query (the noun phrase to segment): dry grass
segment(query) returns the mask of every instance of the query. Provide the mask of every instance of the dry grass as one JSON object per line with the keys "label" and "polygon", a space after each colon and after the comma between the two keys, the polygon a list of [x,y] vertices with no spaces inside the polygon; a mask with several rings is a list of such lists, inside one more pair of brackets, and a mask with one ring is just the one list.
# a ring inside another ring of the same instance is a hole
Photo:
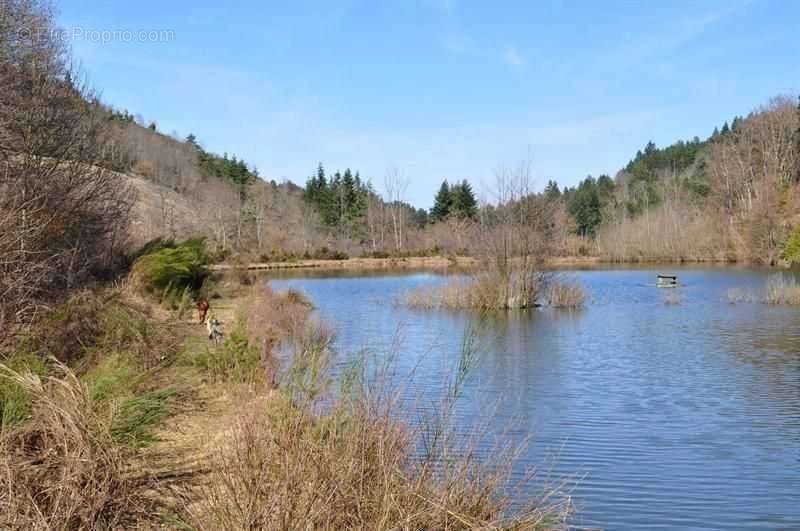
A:
{"label": "dry grass", "polygon": [[[244,411],[211,461],[209,480],[196,490],[187,508],[186,520],[196,529],[372,529],[564,529],[572,509],[567,498],[555,495],[541,497],[520,508],[512,509],[509,482],[515,449],[503,448],[492,463],[478,461],[471,443],[460,447],[437,445],[420,454],[417,443],[424,434],[400,421],[411,413],[400,409],[394,393],[365,393],[336,401],[321,413],[308,402],[297,402],[286,393],[277,394],[267,410]],[[525,476],[525,484],[532,482],[532,476]]]}
{"label": "dry grass", "polygon": [[586,293],[582,285],[576,282],[557,280],[553,280],[548,287],[548,304],[552,307],[571,311],[578,310],[584,307],[586,299]]}
{"label": "dry grass", "polygon": [[418,309],[437,309],[489,311],[532,308],[539,305],[549,283],[549,274],[538,271],[532,271],[521,274],[503,274],[493,271],[472,274],[467,279],[458,278],[436,286],[422,286],[404,295],[403,301],[408,307]]}
{"label": "dry grass", "polygon": [[314,416],[285,402],[272,404],[270,414],[262,411],[242,413],[228,439],[212,460],[212,475],[201,489],[199,502],[191,506],[188,519],[196,529],[453,529],[549,529],[562,526],[570,508],[563,499],[509,514],[509,499],[502,494],[510,467],[501,467],[493,470],[480,466],[469,451],[444,465],[414,455],[414,432],[392,418],[388,412],[359,402],[351,412],[336,410],[325,416]]}
{"label": "dry grass", "polygon": [[153,521],[154,503],[148,495],[156,485],[145,475],[137,475],[130,467],[126,448],[115,443],[111,432],[109,419],[99,414],[86,388],[69,369],[58,363],[56,376],[43,378],[13,371],[0,364],[1,377],[9,379],[27,391],[32,398],[32,415],[30,421],[0,435],[0,527],[14,529],[110,529],[127,527]]}
{"label": "dry grass", "polygon": [[800,305],[800,283],[793,277],[785,275],[773,275],[767,281],[764,291],[764,301],[769,304]]}
{"label": "dry grass", "polygon": [[728,301],[732,303],[743,302],[759,302],[767,304],[780,305],[800,305],[800,283],[794,277],[781,274],[777,274],[769,277],[761,290],[757,290],[741,288],[730,288],[727,293]]}
{"label": "dry grass", "polygon": [[729,288],[727,291],[727,297],[728,301],[732,304],[743,302],[757,302],[758,298],[757,294],[752,290],[741,288],[735,287],[737,288]]}

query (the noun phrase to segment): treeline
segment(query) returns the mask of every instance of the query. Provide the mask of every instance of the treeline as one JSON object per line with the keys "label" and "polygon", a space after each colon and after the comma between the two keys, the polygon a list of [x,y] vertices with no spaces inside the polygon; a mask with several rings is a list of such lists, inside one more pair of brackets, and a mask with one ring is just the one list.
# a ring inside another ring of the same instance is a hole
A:
{"label": "treeline", "polygon": [[337,171],[329,179],[321,162],[315,174],[310,177],[306,184],[304,195],[305,201],[316,209],[325,225],[350,230],[365,218],[370,198],[375,197],[375,192],[370,182],[363,182],[358,172],[354,173],[348,168],[342,173]]}
{"label": "treeline", "polygon": [[650,143],[616,177],[613,203],[602,211],[602,224],[598,231],[597,253],[618,260],[691,260],[702,259],[754,261],[773,264],[788,257],[784,250],[789,234],[797,228],[800,151],[800,106],[792,98],[778,97],[743,117],[735,117],[730,126],[726,123],[704,141],[679,142],[660,150]]}
{"label": "treeline", "polygon": [[259,179],[258,171],[255,167],[251,167],[243,160],[238,159],[235,155],[229,158],[227,152],[222,156],[207,151],[199,144],[195,135],[189,134],[185,141],[190,146],[196,151],[200,168],[210,176],[229,181],[239,190],[240,198],[245,201],[248,188]]}
{"label": "treeline", "polygon": [[[800,234],[800,105],[791,98],[780,97],[746,115],[725,123],[704,140],[698,137],[660,147],[648,141],[616,175],[589,176],[572,187],[561,188],[553,179],[541,191],[525,187],[510,202],[518,206],[530,201],[551,205],[535,209],[544,219],[537,229],[539,236],[546,233],[551,244],[546,252],[561,255],[591,255],[612,260],[741,260],[775,263],[781,260],[793,261],[787,246],[791,233]],[[421,223],[409,224],[396,248],[438,249],[453,252],[475,253],[482,226],[496,222],[498,208],[509,208],[503,201],[479,205],[467,180],[451,186],[446,180],[438,189],[431,211],[414,217]],[[499,191],[508,185],[501,174],[496,184]],[[370,234],[368,226],[362,233],[354,229],[350,234]],[[370,219],[368,205],[366,220]]]}
{"label": "treeline", "polygon": [[370,181],[363,182],[358,172],[354,173],[348,168],[342,174],[338,171],[328,178],[325,173],[324,166],[320,164],[315,174],[307,179],[304,196],[305,201],[319,212],[321,219],[327,226],[341,228],[352,228],[366,219],[371,200],[395,204],[410,213],[408,217],[419,229],[430,223],[440,222],[451,218],[465,220],[476,220],[478,216],[479,206],[471,185],[466,179],[451,186],[446,179],[440,187],[434,199],[434,204],[430,211],[415,208],[401,199],[385,200],[378,195]]}

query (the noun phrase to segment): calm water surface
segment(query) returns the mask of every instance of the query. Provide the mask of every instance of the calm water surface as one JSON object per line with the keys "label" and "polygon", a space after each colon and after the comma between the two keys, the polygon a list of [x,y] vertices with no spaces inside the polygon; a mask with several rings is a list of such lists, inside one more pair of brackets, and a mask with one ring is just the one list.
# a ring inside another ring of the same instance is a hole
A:
{"label": "calm water surface", "polygon": [[[800,530],[800,309],[756,304],[728,304],[726,292],[731,287],[761,287],[767,278],[766,272],[729,269],[674,269],[684,286],[674,291],[653,288],[656,270],[624,269],[569,272],[586,286],[592,298],[585,310],[572,314],[543,309],[494,317],[482,333],[480,362],[469,381],[456,418],[464,430],[492,411],[492,426],[498,430],[511,426],[510,437],[534,436],[519,466],[548,463],[550,479],[569,478],[576,482],[571,494],[578,510],[575,526],[614,529],[737,529]],[[299,287],[312,297],[321,316],[336,326],[339,363],[356,351],[386,352],[394,340],[401,342],[397,374],[414,373],[414,386],[425,397],[440,397],[443,377],[455,364],[469,314],[440,311],[413,311],[395,303],[402,293],[422,285],[444,282],[446,278],[432,273],[320,276],[273,278],[273,287]],[[664,304],[666,292],[679,294],[680,305]]]}

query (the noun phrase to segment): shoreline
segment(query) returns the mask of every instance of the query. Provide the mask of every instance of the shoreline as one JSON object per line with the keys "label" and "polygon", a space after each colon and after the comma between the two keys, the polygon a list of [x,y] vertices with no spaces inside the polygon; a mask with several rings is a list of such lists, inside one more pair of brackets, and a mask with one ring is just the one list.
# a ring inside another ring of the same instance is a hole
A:
{"label": "shoreline", "polygon": [[[282,262],[255,262],[242,265],[226,263],[212,264],[207,268],[213,272],[221,272],[241,270],[260,271],[302,269],[331,270],[370,270],[393,269],[426,269],[435,270],[475,268],[479,266],[479,260],[473,257],[465,256],[446,257],[442,256],[432,256],[430,257],[362,258],[350,258],[342,260],[318,260],[314,259]],[[776,269],[786,269],[780,266],[760,264],[754,262],[717,258],[667,259],[641,259],[616,261],[601,257],[568,256],[548,258],[543,265],[549,267],[648,266],[680,267],[694,265],[739,266],[755,266]]]}

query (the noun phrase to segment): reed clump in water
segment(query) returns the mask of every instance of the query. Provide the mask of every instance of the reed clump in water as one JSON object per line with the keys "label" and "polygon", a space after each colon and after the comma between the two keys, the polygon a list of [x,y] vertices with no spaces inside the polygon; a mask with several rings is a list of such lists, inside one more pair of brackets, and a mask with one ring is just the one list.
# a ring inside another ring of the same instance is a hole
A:
{"label": "reed clump in water", "polygon": [[727,293],[729,302],[733,303],[742,302],[759,302],[767,304],[780,305],[800,305],[800,283],[795,278],[785,275],[780,274],[770,276],[762,289],[758,290],[738,288],[730,288]]}
{"label": "reed clump in water", "polygon": [[663,300],[664,304],[672,306],[676,305],[680,305],[682,302],[682,298],[680,294],[676,292],[672,291],[664,294]]}
{"label": "reed clump in water", "polygon": [[488,271],[475,274],[468,278],[454,279],[438,286],[422,286],[404,295],[404,302],[408,307],[418,309],[439,309],[488,311],[532,308],[540,305],[549,285],[550,274],[539,271],[532,271],[503,274],[496,271]]}
{"label": "reed clump in water", "polygon": [[548,304],[555,308],[571,311],[579,310],[584,307],[586,300],[586,292],[582,285],[573,281],[553,280],[548,287]]}
{"label": "reed clump in water", "polygon": [[764,301],[769,304],[800,305],[800,284],[795,278],[784,275],[775,275],[768,278],[764,291]]}

